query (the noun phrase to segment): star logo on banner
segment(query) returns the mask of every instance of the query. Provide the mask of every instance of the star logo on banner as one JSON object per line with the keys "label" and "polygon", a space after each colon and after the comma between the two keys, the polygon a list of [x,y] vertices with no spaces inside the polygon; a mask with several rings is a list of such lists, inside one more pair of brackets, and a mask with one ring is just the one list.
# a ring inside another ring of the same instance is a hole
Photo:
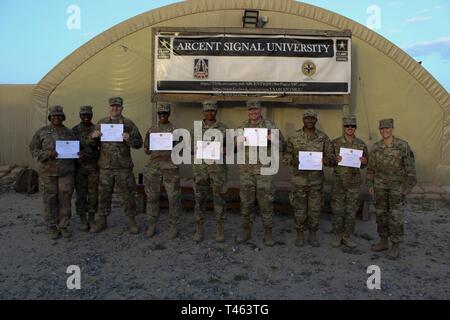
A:
{"label": "star logo on banner", "polygon": [[161,42],[161,47],[164,48],[170,49],[170,41],[169,41],[165,39],[164,38]]}
{"label": "star logo on banner", "polygon": [[348,41],[346,40],[337,40],[336,45],[338,51],[348,51]]}

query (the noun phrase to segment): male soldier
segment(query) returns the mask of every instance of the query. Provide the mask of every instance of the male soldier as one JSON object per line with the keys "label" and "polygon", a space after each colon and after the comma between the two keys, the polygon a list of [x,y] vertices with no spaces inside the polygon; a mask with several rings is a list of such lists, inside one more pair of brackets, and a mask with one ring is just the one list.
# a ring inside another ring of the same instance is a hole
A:
{"label": "male soldier", "polygon": [[71,215],[71,199],[74,186],[74,160],[68,159],[58,159],[58,155],[56,151],[56,140],[76,140],[71,130],[63,125],[65,118],[62,106],[54,106],[50,108],[48,119],[51,123],[39,129],[34,135],[29,146],[32,156],[40,162],[40,168],[39,172],[41,184],[43,188],[43,199],[45,212],[44,217],[49,233],[51,239],[58,239],[61,235],[65,238],[69,238],[71,235],[67,228]]}
{"label": "male soldier", "polygon": [[176,128],[169,120],[171,109],[170,103],[157,102],[157,111],[159,120],[158,123],[150,127],[146,135],[144,145],[145,153],[150,155],[148,164],[144,168],[144,176],[145,190],[147,198],[147,214],[149,225],[146,235],[149,237],[153,237],[156,231],[156,226],[160,213],[160,196],[161,182],[163,182],[168,197],[169,205],[169,211],[170,229],[167,238],[171,240],[175,239],[178,234],[178,226],[182,208],[181,203],[180,168],[171,161],[171,151],[150,150],[150,134],[167,132],[172,133]]}
{"label": "male soldier", "polygon": [[332,181],[332,205],[335,239],[332,243],[332,247],[339,247],[343,244],[351,249],[357,246],[350,238],[355,226],[355,217],[358,207],[358,198],[360,190],[361,177],[359,168],[338,165],[342,160],[340,153],[341,148],[364,151],[360,159],[362,168],[366,167],[368,160],[368,150],[366,144],[354,135],[357,127],[357,119],[353,116],[343,117],[343,127],[344,135],[333,140],[332,145],[334,157],[334,171]]}
{"label": "male soldier", "polygon": [[75,137],[80,140],[80,153],[78,161],[75,162],[75,171],[76,209],[80,219],[80,224],[79,229],[82,231],[87,231],[94,226],[95,214],[97,210],[98,198],[98,194],[97,190],[98,186],[98,177],[99,141],[89,138],[90,134],[95,130],[95,126],[92,122],[93,115],[92,106],[82,106],[79,113],[81,121],[78,125],[72,128]]}
{"label": "male soldier", "polygon": [[[264,228],[265,228],[264,243],[267,246],[274,246],[274,242],[272,234],[273,203],[275,190],[273,184],[274,175],[262,175],[261,170],[262,164],[248,164],[249,156],[249,147],[245,148],[246,164],[239,165],[240,185],[241,212],[243,219],[241,236],[238,238],[238,242],[245,242],[251,239],[251,231],[253,220],[253,215],[255,208],[255,201],[257,198]],[[239,128],[257,128],[278,129],[272,121],[263,118],[261,112],[261,102],[257,100],[250,100],[246,102],[249,119],[245,121]],[[281,132],[279,134],[279,145],[280,151],[284,151],[286,144]],[[272,137],[270,131],[267,137],[268,143],[267,147],[257,146],[258,149],[266,149],[270,150],[270,143],[276,143],[275,141],[271,141]],[[241,148],[244,143],[243,137],[238,137],[237,142],[238,148]]]}
{"label": "male soldier", "polygon": [[[227,170],[226,165],[223,161],[224,151],[221,155],[222,164],[217,163],[209,164],[205,163],[193,165],[194,186],[195,208],[195,214],[197,225],[196,232],[194,235],[194,241],[201,242],[204,236],[204,216],[206,209],[209,187],[211,184],[217,226],[216,239],[217,242],[224,242],[224,225],[226,206],[226,199],[225,201]],[[220,141],[222,149],[225,151],[226,141],[225,139],[227,127],[222,123],[216,120],[216,116],[218,108],[217,101],[204,101],[203,106],[202,137],[207,129],[215,129],[221,131],[224,140]],[[191,150],[196,150],[196,145],[197,141],[193,139],[194,146]],[[194,137],[194,128],[191,132],[191,136]]]}
{"label": "male soldier", "polygon": [[285,164],[293,166],[292,189],[290,196],[290,202],[294,209],[294,212],[297,234],[295,246],[304,246],[304,226],[307,219],[309,231],[308,243],[315,248],[321,245],[316,237],[316,232],[318,228],[322,204],[322,194],[324,177],[323,170],[299,170],[299,151],[323,152],[323,156],[322,161],[324,165],[330,166],[333,162],[333,154],[330,139],[326,134],[315,128],[318,119],[317,114],[314,110],[306,110],[303,115],[303,128],[296,131],[296,133],[288,139],[288,144],[286,152],[283,159]]}
{"label": "male soldier", "polygon": [[367,174],[368,185],[371,195],[375,196],[378,232],[380,237],[379,242],[372,246],[371,250],[377,252],[389,249],[388,238],[390,238],[392,245],[391,249],[387,252],[388,258],[395,259],[399,256],[400,244],[403,239],[403,214],[404,198],[412,189],[416,183],[416,176],[414,155],[407,142],[398,138],[393,135],[393,119],[384,119],[379,121],[379,128],[382,139],[374,144],[370,153]]}
{"label": "male soldier", "polygon": [[120,97],[113,97],[109,99],[110,110],[109,111],[110,115],[98,121],[95,131],[91,134],[91,138],[96,139],[102,136],[101,130],[101,124],[123,124],[123,142],[100,142],[100,156],[98,164],[99,168],[99,187],[98,185],[99,203],[98,222],[91,228],[91,232],[99,232],[103,230],[107,227],[107,216],[111,211],[111,204],[114,187],[116,183],[122,196],[125,212],[128,218],[128,229],[133,235],[140,232],[135,220],[136,212],[135,185],[136,186],[133,170],[130,148],[138,149],[142,147],[143,141],[137,126],[130,120],[122,115],[123,107],[123,99]]}

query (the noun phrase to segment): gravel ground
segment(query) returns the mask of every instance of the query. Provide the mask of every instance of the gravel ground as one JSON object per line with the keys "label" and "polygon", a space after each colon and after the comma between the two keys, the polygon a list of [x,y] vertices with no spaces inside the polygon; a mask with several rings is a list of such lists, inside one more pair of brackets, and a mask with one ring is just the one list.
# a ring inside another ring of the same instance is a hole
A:
{"label": "gravel ground", "polygon": [[[74,216],[70,225],[75,235],[71,240],[61,239],[54,241],[49,239],[43,222],[41,194],[25,195],[5,190],[0,196],[0,299],[267,299],[450,299],[450,261],[449,204],[440,201],[410,200],[406,209],[405,238],[399,261],[391,261],[385,257],[385,252],[378,254],[370,252],[370,246],[377,238],[374,215],[368,222],[357,220],[355,241],[359,244],[357,249],[351,250],[331,247],[332,236],[330,214],[323,214],[319,232],[320,248],[294,246],[295,231],[292,216],[277,214],[274,218],[274,236],[277,244],[269,249],[262,244],[263,230],[260,217],[256,217],[253,230],[253,242],[239,246],[234,241],[239,231],[240,217],[235,213],[229,213],[226,223],[226,242],[220,245],[214,241],[215,227],[211,211],[206,220],[206,240],[197,246],[192,240],[195,227],[193,212],[185,212],[181,220],[181,236],[172,242],[165,239],[168,229],[167,211],[163,210],[157,236],[151,239],[145,238],[144,233],[132,235],[126,231],[126,219],[121,210],[119,201],[115,201],[108,229],[100,234],[83,233],[77,230],[78,218]],[[81,290],[69,290],[65,284],[70,275],[65,272],[69,265],[78,265],[81,269]],[[371,264],[381,267],[381,290],[369,290],[366,285],[368,268]],[[145,215],[141,214],[136,219],[143,230],[146,226]]]}

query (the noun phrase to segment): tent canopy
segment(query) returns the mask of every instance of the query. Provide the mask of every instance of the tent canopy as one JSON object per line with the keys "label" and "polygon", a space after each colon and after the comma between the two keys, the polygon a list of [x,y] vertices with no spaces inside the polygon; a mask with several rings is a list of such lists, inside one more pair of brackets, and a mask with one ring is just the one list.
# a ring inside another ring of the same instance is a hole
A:
{"label": "tent canopy", "polygon": [[[415,152],[419,181],[446,184],[450,184],[450,100],[447,92],[423,67],[398,47],[369,29],[351,20],[332,12],[310,5],[289,0],[191,0],[146,12],[113,27],[82,46],[65,59],[52,70],[37,84],[32,93],[33,125],[32,132],[46,122],[48,106],[58,104],[64,105],[67,117],[66,125],[71,126],[79,122],[78,111],[80,106],[88,104],[94,106],[94,118],[99,119],[107,114],[107,101],[110,96],[122,96],[124,100],[124,115],[133,119],[143,135],[154,120],[153,106],[150,86],[152,69],[152,27],[173,27],[234,28],[242,26],[242,16],[245,9],[259,10],[260,14],[268,17],[267,28],[325,30],[351,30],[353,59],[352,66],[352,92],[349,104],[350,112],[355,113],[359,124],[357,134],[370,146],[379,139],[378,120],[384,118],[395,118],[395,135],[407,140]],[[308,106],[264,103],[265,115],[275,121],[286,137],[302,126],[301,113]],[[333,138],[341,134],[342,106],[317,106],[319,117],[318,127]],[[191,128],[194,120],[200,120],[202,115],[199,103],[175,103],[171,119],[178,127]],[[236,101],[224,103],[218,115],[221,121],[231,127],[239,125],[247,116],[243,102]],[[146,160],[143,150],[133,151],[137,172],[141,172]],[[279,179],[285,179],[282,172]]]}

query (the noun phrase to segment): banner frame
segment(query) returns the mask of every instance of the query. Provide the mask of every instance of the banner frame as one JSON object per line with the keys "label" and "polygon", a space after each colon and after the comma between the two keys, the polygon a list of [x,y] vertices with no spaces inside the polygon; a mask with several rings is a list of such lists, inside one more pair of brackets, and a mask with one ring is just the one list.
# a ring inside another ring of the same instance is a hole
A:
{"label": "banner frame", "polygon": [[227,34],[246,35],[262,35],[266,36],[275,35],[285,36],[332,37],[346,37],[351,38],[352,34],[351,30],[322,30],[300,29],[257,28],[223,28],[213,27],[209,28],[181,27],[160,27],[152,27],[151,52],[151,92],[152,102],[162,101],[175,102],[183,102],[196,103],[212,99],[219,101],[245,101],[251,98],[257,97],[262,101],[279,102],[291,104],[330,105],[345,105],[349,103],[350,99],[350,94],[316,94],[305,94],[273,95],[267,96],[256,94],[241,95],[231,94],[227,94],[185,93],[159,93],[155,92],[155,74],[154,70],[155,64],[155,38],[158,33],[167,33],[167,35],[186,36]]}

